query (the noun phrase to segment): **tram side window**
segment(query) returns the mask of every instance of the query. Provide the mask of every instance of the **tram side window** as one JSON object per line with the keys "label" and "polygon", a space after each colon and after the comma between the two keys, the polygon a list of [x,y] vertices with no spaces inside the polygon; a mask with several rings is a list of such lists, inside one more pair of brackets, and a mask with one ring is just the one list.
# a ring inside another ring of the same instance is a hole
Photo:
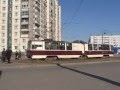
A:
{"label": "tram side window", "polygon": [[102,50],[102,48],[101,44],[98,44],[98,49],[101,50]]}
{"label": "tram side window", "polygon": [[88,46],[88,50],[92,50],[92,44],[89,44]]}
{"label": "tram side window", "polygon": [[54,50],[57,50],[57,43],[52,43],[52,48],[50,49]]}
{"label": "tram side window", "polygon": [[48,50],[56,50],[57,48],[57,44],[54,42],[45,42],[45,49]]}
{"label": "tram side window", "polygon": [[57,48],[59,49],[57,50],[65,50],[65,43],[59,43]]}
{"label": "tram side window", "polygon": [[101,48],[102,46],[102,50],[110,50],[110,49],[109,45],[102,45]]}
{"label": "tram side window", "polygon": [[32,45],[32,49],[36,49],[38,47],[42,47],[42,45]]}
{"label": "tram side window", "polygon": [[67,50],[72,50],[72,44],[71,43],[67,43]]}
{"label": "tram side window", "polygon": [[93,48],[94,46],[94,50],[98,50],[97,45],[98,44],[94,44]]}
{"label": "tram side window", "polygon": [[60,50],[65,50],[65,46],[60,46]]}
{"label": "tram side window", "polygon": [[47,42],[45,42],[45,48],[46,50],[50,50],[51,48],[51,43]]}

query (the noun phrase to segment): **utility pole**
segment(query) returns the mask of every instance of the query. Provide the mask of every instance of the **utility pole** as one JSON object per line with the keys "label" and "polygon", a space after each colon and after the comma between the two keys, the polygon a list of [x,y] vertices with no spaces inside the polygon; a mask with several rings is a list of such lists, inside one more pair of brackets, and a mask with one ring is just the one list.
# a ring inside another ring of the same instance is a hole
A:
{"label": "utility pole", "polygon": [[102,48],[103,50],[104,39],[104,35],[107,33],[103,32],[105,33],[102,33]]}

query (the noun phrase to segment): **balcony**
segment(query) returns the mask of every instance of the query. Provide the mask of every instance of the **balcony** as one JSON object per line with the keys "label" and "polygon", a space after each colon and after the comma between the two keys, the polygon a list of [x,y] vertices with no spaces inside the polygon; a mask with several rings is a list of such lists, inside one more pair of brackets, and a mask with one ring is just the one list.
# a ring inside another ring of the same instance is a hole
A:
{"label": "balcony", "polygon": [[29,24],[29,21],[23,20],[21,22],[22,26],[24,24]]}
{"label": "balcony", "polygon": [[22,8],[21,11],[29,11],[29,9],[27,8]]}
{"label": "balcony", "polygon": [[21,18],[29,18],[29,15],[22,15]]}

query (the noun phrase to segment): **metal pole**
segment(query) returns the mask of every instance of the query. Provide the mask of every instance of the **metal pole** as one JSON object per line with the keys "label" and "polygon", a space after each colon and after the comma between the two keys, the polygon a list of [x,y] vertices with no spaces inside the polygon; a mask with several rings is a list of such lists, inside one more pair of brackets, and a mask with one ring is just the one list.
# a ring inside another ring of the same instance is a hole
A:
{"label": "metal pole", "polygon": [[103,44],[103,32],[102,34],[102,46]]}
{"label": "metal pole", "polygon": [[102,41],[101,44],[102,42],[101,47],[102,51],[103,49],[103,32],[102,34],[102,38],[101,36]]}

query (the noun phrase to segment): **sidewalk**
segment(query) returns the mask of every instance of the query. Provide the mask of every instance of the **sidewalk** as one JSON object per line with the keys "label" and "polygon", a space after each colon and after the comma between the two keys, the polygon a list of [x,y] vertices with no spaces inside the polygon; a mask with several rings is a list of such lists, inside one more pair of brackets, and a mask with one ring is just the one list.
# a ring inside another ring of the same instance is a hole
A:
{"label": "sidewalk", "polygon": [[21,59],[23,60],[15,60],[13,56],[11,60],[12,63],[8,64],[7,62],[3,63],[2,62],[1,60],[0,63],[0,68],[3,67],[14,67],[12,66],[16,67],[31,66],[35,66],[39,65],[37,66],[49,65],[64,64],[74,64],[89,63],[96,63],[107,62],[118,61],[119,63],[120,59],[120,56],[118,55],[115,56],[110,58],[96,58],[83,60],[77,59],[65,59],[55,60],[51,59],[47,60],[35,60],[24,58]]}

